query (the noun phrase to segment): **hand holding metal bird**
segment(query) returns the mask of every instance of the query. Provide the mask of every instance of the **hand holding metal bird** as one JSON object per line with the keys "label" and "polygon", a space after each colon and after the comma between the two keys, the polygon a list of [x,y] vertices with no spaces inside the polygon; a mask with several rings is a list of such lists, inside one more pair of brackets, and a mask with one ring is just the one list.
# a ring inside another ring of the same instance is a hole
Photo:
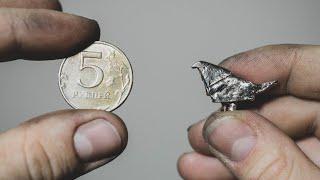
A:
{"label": "hand holding metal bird", "polygon": [[211,97],[212,101],[215,103],[222,103],[222,111],[232,111],[237,109],[236,103],[242,101],[254,101],[256,95],[261,93],[268,89],[277,83],[277,81],[273,81],[260,84],[256,84],[246,80],[240,78],[234,75],[228,70],[219,66],[203,61],[200,61],[195,63],[192,67],[198,69],[200,73],[206,89],[206,94]]}

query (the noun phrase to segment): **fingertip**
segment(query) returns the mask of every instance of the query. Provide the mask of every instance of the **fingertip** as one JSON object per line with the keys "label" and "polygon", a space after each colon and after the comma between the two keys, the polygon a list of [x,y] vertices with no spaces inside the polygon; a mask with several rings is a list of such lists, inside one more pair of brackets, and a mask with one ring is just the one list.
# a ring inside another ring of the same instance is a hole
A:
{"label": "fingertip", "polygon": [[243,110],[243,111],[222,112],[214,114],[208,119],[204,130],[206,138],[209,142],[211,151],[223,162],[228,166],[230,170],[240,179],[255,179],[260,176],[263,179],[282,179],[290,176],[300,178],[301,174],[298,174],[291,170],[295,166],[302,168],[308,169],[310,177],[315,175],[314,170],[314,166],[305,156],[291,138],[290,138],[262,116],[252,111]]}
{"label": "fingertip", "polygon": [[50,9],[58,11],[63,11],[62,5],[61,5],[60,1],[56,0],[52,1],[53,0],[50,0],[48,4],[48,9]]}
{"label": "fingertip", "polygon": [[177,165],[178,172],[180,176],[184,179],[186,179],[187,175],[187,172],[189,171],[185,170],[189,167],[188,164],[190,164],[190,160],[189,155],[191,153],[185,153],[183,154],[178,158]]}
{"label": "fingertip", "polygon": [[[67,20],[66,18],[66,23],[71,23],[69,24],[74,27],[70,29],[63,29],[66,31],[65,38],[69,43],[65,43],[65,45],[61,44],[63,46],[65,46],[65,49],[61,48],[59,53],[56,54],[60,57],[69,57],[74,55],[78,53],[100,39],[100,28],[99,24],[96,20],[90,19],[84,17],[71,15],[67,15],[71,18]],[[62,41],[58,43],[63,43],[64,39],[59,39],[57,40]],[[53,59],[49,57],[48,57],[47,59]]]}
{"label": "fingertip", "polygon": [[128,130],[124,121],[117,115],[113,113],[104,111],[103,112],[107,114],[108,119],[107,120],[115,127],[118,132],[122,142],[122,145],[123,151],[126,146],[128,141]]}
{"label": "fingertip", "polygon": [[188,131],[188,139],[191,146],[195,151],[202,153],[206,155],[211,155],[211,154],[208,148],[208,144],[205,141],[202,135],[202,130],[205,123],[205,120],[203,120],[196,123],[191,126],[190,127]]}
{"label": "fingertip", "polygon": [[[74,142],[75,148],[81,160],[85,162],[92,162],[107,158],[113,158],[119,155],[126,147],[128,139],[128,132],[125,124],[120,117],[112,113],[104,111],[98,110],[82,110],[74,115],[74,119],[77,128],[74,135]],[[87,116],[87,119],[82,117]]]}
{"label": "fingertip", "polygon": [[188,153],[186,153],[180,156],[179,160],[178,161],[178,171],[180,175],[183,179],[193,180],[204,179],[216,180],[227,179],[233,179],[233,176],[228,170],[220,161],[215,158],[202,155],[198,153],[192,152]]}
{"label": "fingertip", "polygon": [[[75,17],[75,20],[76,18],[78,22],[74,24],[79,28],[78,30],[75,28],[77,31],[78,35],[77,37],[73,37],[77,39],[75,39],[74,46],[71,46],[71,51],[72,53],[76,53],[82,50],[90,45],[96,41],[100,39],[100,28],[99,24],[96,20],[90,19],[85,18],[80,16]],[[69,33],[73,33],[72,31]]]}
{"label": "fingertip", "polygon": [[255,83],[261,83],[275,80],[279,81],[279,85],[277,89],[271,92],[279,93],[285,91],[287,87],[285,87],[287,79],[288,81],[291,69],[295,61],[300,61],[302,51],[301,50],[303,46],[294,44],[284,44],[280,45],[267,45],[260,47],[236,54],[223,60],[219,65],[231,71],[235,75],[244,79],[251,81]]}
{"label": "fingertip", "polygon": [[224,112],[219,111],[212,113],[206,120],[203,127],[203,137],[205,137],[205,133],[209,126],[213,123],[218,119],[220,119],[224,117],[230,117],[228,116],[234,117],[238,119],[245,119],[245,118],[248,113],[251,114],[251,111],[247,110],[238,110],[236,111],[222,111]]}
{"label": "fingertip", "polygon": [[122,139],[120,136],[120,134],[115,126],[108,121],[104,119],[96,119],[80,126],[77,129],[74,136],[74,145],[78,155],[82,162],[92,162],[100,160],[106,158],[111,158],[119,154],[122,150]]}
{"label": "fingertip", "polygon": [[[109,162],[118,156],[125,148],[127,141],[127,130],[125,124],[118,116],[108,112],[96,110],[63,110],[46,114],[35,118],[21,125],[17,128],[8,131],[2,134],[0,141],[1,147],[9,147],[1,151],[10,154],[18,154],[21,158],[14,161],[6,156],[0,156],[0,160],[9,162],[19,169],[15,168],[7,174],[16,175],[18,171],[26,177],[30,174],[30,168],[36,180],[47,175],[49,179],[69,179],[69,177],[77,177],[87,172],[97,168]],[[20,168],[26,166],[28,164],[28,169]]]}
{"label": "fingertip", "polygon": [[199,169],[201,169],[203,165],[200,163],[198,158],[202,157],[199,154],[199,157],[196,153],[192,152],[187,152],[189,153],[185,153],[179,157],[177,167],[178,167],[178,171],[181,177],[184,179],[192,180],[199,179],[198,170]]}
{"label": "fingertip", "polygon": [[[33,126],[41,127],[42,131],[44,130],[48,132],[53,130],[52,136],[55,135],[60,134],[61,138],[65,138],[65,141],[70,141],[69,136],[73,137],[71,141],[79,158],[83,162],[93,162],[108,158],[114,158],[123,152],[126,147],[128,139],[128,132],[125,124],[121,118],[113,113],[100,110],[93,110],[90,109],[86,110],[62,110],[45,114],[29,121],[23,124],[23,126]],[[58,130],[51,129],[52,127],[63,127],[61,128],[54,128]],[[54,138],[50,136],[49,138]]]}
{"label": "fingertip", "polygon": [[79,16],[63,13],[51,10],[39,9],[2,9],[0,12],[3,25],[0,27],[0,31],[4,31],[7,33],[0,37],[0,40],[4,43],[0,44],[0,52],[4,52],[0,55],[1,60],[9,60],[23,58],[33,60],[59,59],[75,55],[96,41],[100,39],[100,28],[97,21]]}

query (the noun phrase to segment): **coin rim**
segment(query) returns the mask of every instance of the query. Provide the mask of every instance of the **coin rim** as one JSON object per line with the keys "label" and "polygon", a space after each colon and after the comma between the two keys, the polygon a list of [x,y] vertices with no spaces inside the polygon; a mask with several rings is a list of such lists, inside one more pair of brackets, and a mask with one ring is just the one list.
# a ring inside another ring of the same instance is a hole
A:
{"label": "coin rim", "polygon": [[[116,106],[112,109],[107,112],[111,112],[119,108],[127,99],[131,93],[133,86],[133,84],[134,78],[132,65],[128,57],[121,49],[114,45],[110,43],[103,41],[95,41],[94,43],[87,47],[89,47],[95,44],[101,44],[110,46],[115,49],[117,50],[125,56],[127,61],[128,61],[130,67],[132,80],[131,81],[129,91],[127,95],[123,100],[123,101]],[[70,106],[75,109],[81,109],[75,105],[68,100],[68,98],[66,98],[65,94],[62,89],[61,86],[61,79],[60,81],[62,69],[67,59],[71,57],[68,57],[64,59],[60,66],[59,70],[58,79],[58,83],[61,95],[62,95],[65,101]],[[106,109],[102,109],[102,110],[107,111]],[[93,107],[92,109],[94,109]]]}

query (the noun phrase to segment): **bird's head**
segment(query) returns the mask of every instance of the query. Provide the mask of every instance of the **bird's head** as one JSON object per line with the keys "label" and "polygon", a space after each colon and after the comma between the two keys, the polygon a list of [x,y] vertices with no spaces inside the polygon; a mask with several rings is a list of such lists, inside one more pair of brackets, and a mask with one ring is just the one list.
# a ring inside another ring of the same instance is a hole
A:
{"label": "bird's head", "polygon": [[210,89],[212,85],[225,78],[231,75],[231,72],[228,70],[221,67],[208,62],[203,61],[199,61],[192,65],[192,68],[194,68],[198,70],[199,71],[206,88],[207,94],[210,95],[211,95]]}
{"label": "bird's head", "polygon": [[192,68],[196,69],[195,68],[199,69],[205,67],[207,64],[208,63],[203,61],[199,61],[195,63],[192,65]]}

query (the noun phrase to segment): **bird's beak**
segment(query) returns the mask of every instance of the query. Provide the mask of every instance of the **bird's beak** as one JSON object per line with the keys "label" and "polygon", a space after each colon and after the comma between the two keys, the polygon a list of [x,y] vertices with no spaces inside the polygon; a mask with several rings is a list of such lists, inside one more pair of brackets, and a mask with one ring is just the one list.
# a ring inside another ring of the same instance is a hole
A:
{"label": "bird's beak", "polygon": [[201,62],[197,62],[193,64],[192,67],[193,68],[200,68],[201,66]]}

